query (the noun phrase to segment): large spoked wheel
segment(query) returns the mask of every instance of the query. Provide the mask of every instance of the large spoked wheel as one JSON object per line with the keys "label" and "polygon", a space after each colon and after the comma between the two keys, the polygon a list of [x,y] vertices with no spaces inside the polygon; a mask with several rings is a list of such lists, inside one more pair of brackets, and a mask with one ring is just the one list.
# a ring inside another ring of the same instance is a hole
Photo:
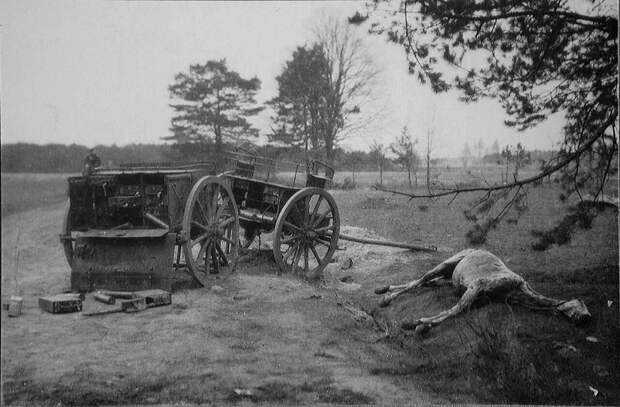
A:
{"label": "large spoked wheel", "polygon": [[275,259],[280,271],[300,274],[309,279],[317,278],[330,261],[337,247],[340,224],[339,213],[334,199],[328,192],[319,188],[304,188],[293,195],[283,207],[276,222],[273,243],[273,250]]}
{"label": "large spoked wheel", "polygon": [[238,210],[231,191],[221,178],[214,176],[208,176],[200,179],[193,187],[189,194],[184,211],[182,226],[185,236],[183,249],[186,265],[201,285],[207,286],[210,280],[220,272],[233,271],[238,261],[239,241],[239,223]]}
{"label": "large spoked wheel", "polygon": [[68,198],[65,205],[64,215],[62,229],[60,237],[68,264],[72,267],[74,255],[75,238],[71,234],[72,225],[71,222],[71,202],[69,198]]}

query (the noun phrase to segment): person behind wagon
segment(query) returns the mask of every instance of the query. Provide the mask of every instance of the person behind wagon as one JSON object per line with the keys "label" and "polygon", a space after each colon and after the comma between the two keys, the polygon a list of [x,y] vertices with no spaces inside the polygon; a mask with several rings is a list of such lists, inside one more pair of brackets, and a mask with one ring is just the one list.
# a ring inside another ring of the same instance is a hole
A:
{"label": "person behind wagon", "polygon": [[101,161],[99,157],[95,153],[95,149],[91,148],[88,155],[85,157],[83,165],[83,175],[86,176],[91,175],[95,168],[101,167]]}

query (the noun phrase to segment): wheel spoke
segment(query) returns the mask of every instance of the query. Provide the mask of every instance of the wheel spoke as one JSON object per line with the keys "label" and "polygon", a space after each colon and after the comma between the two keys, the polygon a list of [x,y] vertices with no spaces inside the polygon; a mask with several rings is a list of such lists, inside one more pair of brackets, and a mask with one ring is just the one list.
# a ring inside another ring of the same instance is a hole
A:
{"label": "wheel spoke", "polygon": [[215,217],[217,208],[217,203],[219,196],[219,185],[214,183],[213,188],[213,193],[211,199],[210,214],[213,215],[212,221],[218,219]]}
{"label": "wheel spoke", "polygon": [[302,232],[301,228],[297,226],[290,222],[286,221],[284,221],[284,226],[288,227],[298,232]]}
{"label": "wheel spoke", "polygon": [[220,263],[219,265],[219,260],[218,260],[216,248],[217,244],[215,243],[214,243],[211,248],[211,258],[213,262],[214,272],[215,274],[219,273]]}
{"label": "wheel spoke", "polygon": [[216,216],[215,217],[215,221],[218,221],[220,218],[224,210],[228,205],[229,199],[228,197],[224,197],[222,204],[222,205],[217,208]]}
{"label": "wheel spoke", "polygon": [[291,272],[294,273],[297,266],[297,264],[299,261],[299,256],[300,258],[302,248],[301,247],[302,245],[300,244],[297,249],[293,258],[293,262],[291,264]]}
{"label": "wheel spoke", "polygon": [[[232,232],[232,228],[230,227],[226,229],[226,236],[231,242]],[[226,252],[229,253],[230,251],[231,243],[227,241],[226,242]]]}
{"label": "wheel spoke", "polygon": [[308,246],[304,247],[304,272],[306,275],[309,271],[309,263]]}
{"label": "wheel spoke", "polygon": [[311,218],[311,222],[314,222],[311,224],[314,224],[317,212],[322,202],[323,198],[322,194],[321,196],[320,194],[317,200],[317,203],[315,204]]}
{"label": "wheel spoke", "polygon": [[228,259],[224,251],[219,244],[216,244],[216,248],[218,253],[222,260],[224,264],[224,265],[228,265],[229,263]]}
{"label": "wheel spoke", "polygon": [[200,196],[198,196],[196,200],[196,206],[199,210],[199,213],[203,222],[206,221],[208,224],[209,217],[208,219],[207,213],[205,210],[205,209],[200,201]]}
{"label": "wheel spoke", "polygon": [[235,245],[234,244],[233,240],[229,239],[228,237],[222,236],[221,235],[220,240],[224,241],[229,244],[231,245]]}
{"label": "wheel spoke", "polygon": [[304,199],[303,218],[303,223],[306,228],[309,224],[309,205],[311,196],[309,196]]}
{"label": "wheel spoke", "polygon": [[197,243],[205,239],[209,236],[209,233],[203,233],[205,234],[201,235],[197,238],[191,241],[191,246],[193,246]]}
{"label": "wheel spoke", "polygon": [[315,227],[321,224],[326,217],[331,211],[331,209],[328,210],[320,215],[316,221],[311,225],[314,227]]}
{"label": "wheel spoke", "polygon": [[196,226],[206,231],[209,229],[205,226],[195,221],[193,221],[190,223],[194,226]]}
{"label": "wheel spoke", "polygon": [[285,263],[286,263],[288,259],[296,250],[299,245],[300,244],[296,244],[296,245],[289,246],[289,247],[284,254],[283,259]]}
{"label": "wheel spoke", "polygon": [[325,241],[319,238],[316,238],[313,240],[329,248],[331,245],[331,243],[327,241]]}
{"label": "wheel spoke", "polygon": [[[210,261],[209,261],[211,249],[212,242],[209,240],[206,246],[206,251],[205,255],[204,260],[205,273],[208,274],[210,273]],[[198,259],[201,260],[201,259],[202,258]]]}
{"label": "wheel spoke", "polygon": [[327,226],[315,229],[314,230],[315,233],[320,233],[328,231],[332,231],[336,228],[335,227],[334,225],[329,225],[331,226]]}
{"label": "wheel spoke", "polygon": [[299,239],[301,237],[298,235],[292,235],[292,236],[285,238],[281,239],[280,243],[283,244],[289,244],[294,241]]}
{"label": "wheel spoke", "polygon": [[200,249],[195,259],[197,262],[201,261],[204,255],[210,244],[210,241],[206,241],[205,243],[200,246]]}
{"label": "wheel spoke", "polygon": [[316,260],[319,265],[321,264],[321,259],[318,253],[313,245],[310,245],[311,250]]}
{"label": "wheel spoke", "polygon": [[226,219],[219,224],[219,228],[224,228],[230,224],[231,223],[235,221],[235,218],[233,217],[231,217]]}

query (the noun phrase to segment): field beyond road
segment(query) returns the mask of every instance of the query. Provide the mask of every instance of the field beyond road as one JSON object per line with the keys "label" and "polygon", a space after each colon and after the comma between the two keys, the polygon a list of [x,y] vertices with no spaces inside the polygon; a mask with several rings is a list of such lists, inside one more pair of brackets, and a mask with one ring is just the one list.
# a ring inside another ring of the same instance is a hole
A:
{"label": "field beyond road", "polygon": [[[233,275],[221,278],[216,287],[175,292],[172,306],[150,309],[138,314],[116,314],[88,318],[79,314],[51,315],[38,309],[37,298],[69,289],[69,269],[58,241],[67,176],[19,176],[8,183],[2,174],[2,300],[18,293],[26,298],[22,317],[10,318],[2,311],[2,371],[3,405],[67,405],[189,403],[252,405],[335,404],[522,403],[620,405],[618,282],[618,211],[602,209],[588,230],[578,230],[569,244],[533,252],[531,230],[554,226],[574,201],[560,202],[555,184],[531,190],[528,197],[529,209],[519,217],[511,216],[490,232],[483,248],[490,250],[541,293],[560,298],[584,300],[593,316],[591,324],[578,328],[561,317],[495,302],[473,308],[469,313],[447,321],[422,337],[399,329],[400,322],[434,314],[455,304],[459,298],[451,287],[425,288],[397,299],[389,308],[378,308],[379,297],[373,294],[374,287],[413,280],[453,253],[470,246],[464,236],[471,226],[462,213],[475,196],[429,200],[412,200],[366,189],[334,192],[346,234],[439,246],[437,253],[421,253],[341,241],[337,262],[327,268],[322,284],[310,284],[293,276],[277,274],[269,249],[249,253]],[[98,305],[88,296],[84,308]],[[391,336],[384,336],[384,327],[389,327]],[[268,249],[269,241],[265,236],[263,249]]]}

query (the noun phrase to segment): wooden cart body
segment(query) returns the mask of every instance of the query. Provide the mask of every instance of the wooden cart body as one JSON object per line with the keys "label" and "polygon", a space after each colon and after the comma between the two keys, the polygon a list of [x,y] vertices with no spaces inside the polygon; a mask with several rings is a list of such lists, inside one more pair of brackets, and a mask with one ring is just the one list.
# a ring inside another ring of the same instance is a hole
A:
{"label": "wooden cart body", "polygon": [[71,267],[71,285],[73,290],[84,292],[102,288],[133,290],[155,288],[172,289],[179,275],[174,273],[173,262],[182,221],[184,206],[192,186],[200,179],[214,172],[214,167],[209,163],[196,163],[184,165],[161,163],[128,164],[119,168],[105,168],[97,169],[87,176],[69,177],[68,199],[61,239],[67,259]]}

